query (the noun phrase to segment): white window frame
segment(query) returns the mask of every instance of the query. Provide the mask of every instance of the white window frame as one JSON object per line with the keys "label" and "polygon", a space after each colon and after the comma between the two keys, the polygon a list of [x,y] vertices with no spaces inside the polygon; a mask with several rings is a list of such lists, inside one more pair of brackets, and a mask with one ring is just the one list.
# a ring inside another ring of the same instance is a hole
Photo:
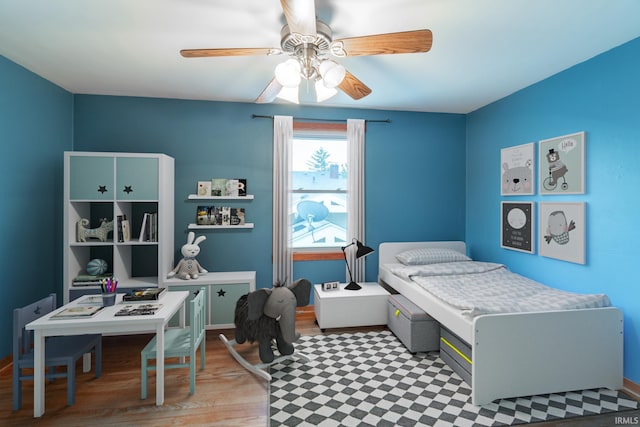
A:
{"label": "white window frame", "polygon": [[[292,143],[294,131],[297,135],[302,135],[306,132],[314,132],[316,136],[322,132],[329,136],[333,133],[338,132],[347,135],[348,145],[348,199],[347,246],[354,238],[364,242],[364,142],[365,124],[364,120],[348,119],[347,123],[321,122],[292,122],[290,129],[285,126],[284,132],[276,128],[276,119],[274,116],[274,145],[277,138]],[[333,248],[322,250],[315,248],[309,250],[293,249],[290,244],[292,228],[289,219],[288,211],[290,192],[279,194],[277,188],[283,188],[284,180],[284,171],[275,169],[288,167],[287,175],[288,188],[291,189],[291,146],[274,150],[274,281],[282,280],[291,281],[292,264],[288,267],[283,265],[294,260],[315,260],[342,259],[343,255],[341,250]],[[364,280],[364,258],[356,261],[354,251],[348,251],[347,255],[355,280],[360,281]],[[287,199],[286,219],[287,227],[283,222],[285,218],[276,218],[276,212],[282,212],[284,199]],[[282,239],[286,237],[286,248]],[[278,179],[281,185],[275,185]],[[287,116],[288,121],[293,119]]]}

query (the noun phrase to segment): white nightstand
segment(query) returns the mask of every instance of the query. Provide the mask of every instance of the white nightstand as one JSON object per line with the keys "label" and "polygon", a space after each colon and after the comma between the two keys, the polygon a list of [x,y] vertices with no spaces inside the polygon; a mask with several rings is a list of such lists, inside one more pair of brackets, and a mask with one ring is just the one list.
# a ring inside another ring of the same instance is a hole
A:
{"label": "white nightstand", "polygon": [[387,321],[387,304],[389,293],[375,282],[358,283],[363,287],[359,290],[344,290],[346,284],[342,283],[339,290],[324,291],[321,284],[314,284],[314,309],[317,322],[321,330],[328,328],[349,327],[379,325],[385,325]]}

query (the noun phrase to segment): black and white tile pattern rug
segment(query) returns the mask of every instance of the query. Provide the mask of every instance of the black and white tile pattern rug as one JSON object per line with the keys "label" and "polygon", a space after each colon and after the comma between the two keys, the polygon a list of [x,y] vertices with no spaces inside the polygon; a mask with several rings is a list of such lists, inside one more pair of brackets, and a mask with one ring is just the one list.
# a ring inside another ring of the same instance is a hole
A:
{"label": "black and white tile pattern rug", "polygon": [[438,352],[411,354],[390,331],[309,336],[303,336],[296,344],[296,350],[312,359],[309,363],[286,361],[273,365],[270,370],[272,377],[270,388],[270,426],[491,426],[522,424],[628,410],[638,408],[638,403],[622,393],[605,389],[550,394],[523,398],[504,399],[480,407],[471,405],[471,388],[440,359]]}

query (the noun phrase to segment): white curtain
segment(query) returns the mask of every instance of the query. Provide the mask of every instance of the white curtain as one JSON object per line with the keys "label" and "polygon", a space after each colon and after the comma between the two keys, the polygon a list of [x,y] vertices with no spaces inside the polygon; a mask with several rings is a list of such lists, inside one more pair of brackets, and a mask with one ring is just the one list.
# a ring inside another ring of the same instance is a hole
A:
{"label": "white curtain", "polygon": [[293,279],[292,251],[290,246],[291,236],[291,228],[288,222],[289,214],[290,185],[291,157],[293,134],[293,118],[289,116],[274,116],[273,123],[273,225],[273,283],[290,283]]}
{"label": "white curtain", "polygon": [[[361,119],[347,119],[347,128],[348,150],[347,154],[349,168],[348,175],[348,216],[347,239],[351,239],[355,238],[365,244],[364,237],[364,211],[365,207],[364,198],[365,194],[364,185],[365,121]],[[355,257],[356,249],[355,245],[348,249],[347,257],[351,266],[354,281],[361,282],[365,280],[365,258],[362,258],[356,262]],[[347,273],[347,283],[348,281],[348,271]]]}

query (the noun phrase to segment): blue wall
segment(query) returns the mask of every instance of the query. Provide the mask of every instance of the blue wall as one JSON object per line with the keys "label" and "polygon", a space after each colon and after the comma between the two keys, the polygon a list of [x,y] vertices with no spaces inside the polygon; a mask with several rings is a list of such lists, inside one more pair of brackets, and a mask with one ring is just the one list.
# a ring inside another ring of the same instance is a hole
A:
{"label": "blue wall", "polygon": [[[636,243],[640,236],[638,222],[640,175],[640,125],[640,38],[626,44],[472,113],[467,116],[467,134],[466,237],[472,257],[504,263],[517,272],[555,287],[578,292],[606,293],[624,313],[625,331],[625,376],[635,382],[640,382],[640,299],[636,268],[640,252]],[[500,197],[500,149],[572,133],[586,131],[586,193],[582,195]],[[500,204],[501,200],[560,201],[586,201],[586,266],[500,248]]]}
{"label": "blue wall", "polygon": [[62,258],[61,248],[62,230],[63,151],[71,148],[73,99],[71,94],[0,56],[0,137],[2,152],[0,159],[0,170],[3,178],[0,187],[0,196],[3,206],[0,222],[0,270],[2,274],[0,305],[0,359],[11,353],[12,328],[12,310],[54,292],[61,294]]}
{"label": "blue wall", "polygon": [[[252,230],[218,230],[204,233],[208,239],[201,244],[200,263],[210,271],[256,270],[258,287],[270,287],[272,283],[271,245],[272,141],[272,119],[251,118],[255,115],[289,114],[295,117],[389,119],[391,123],[368,122],[366,136],[366,244],[376,248],[380,242],[392,240],[437,239],[464,239],[464,187],[465,117],[461,115],[318,108],[314,107],[298,108],[284,106],[139,98],[75,95],[74,148],[79,151],[163,152],[175,158],[176,172],[175,234],[176,260],[180,257],[179,250],[186,239],[186,224],[194,221],[197,202],[185,201],[188,194],[194,193],[197,181],[218,177],[246,177],[248,182],[248,193],[255,195],[255,200],[233,203],[246,208],[248,221],[256,224]],[[313,282],[345,280],[344,261],[295,262],[294,277],[307,277]],[[377,253],[367,256],[367,280],[377,281]]]}

